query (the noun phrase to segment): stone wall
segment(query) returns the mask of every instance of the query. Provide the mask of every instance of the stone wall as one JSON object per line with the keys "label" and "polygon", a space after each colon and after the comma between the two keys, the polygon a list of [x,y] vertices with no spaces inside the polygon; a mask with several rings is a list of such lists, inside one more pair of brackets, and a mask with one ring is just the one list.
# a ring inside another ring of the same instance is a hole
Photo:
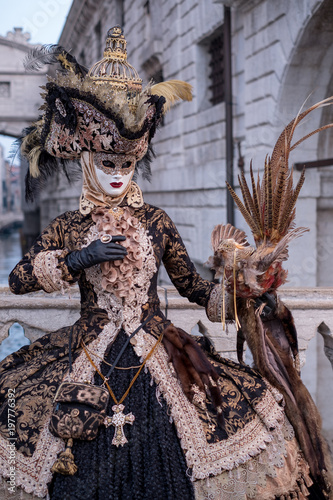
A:
{"label": "stone wall", "polygon": [[22,130],[38,117],[38,109],[41,104],[40,91],[40,86],[45,84],[45,79],[46,67],[41,72],[26,72],[23,65],[23,62],[28,52],[35,46],[29,43],[30,36],[29,33],[23,33],[21,28],[14,28],[13,32],[8,32],[5,37],[0,36],[0,134],[10,135],[16,137],[20,137]]}

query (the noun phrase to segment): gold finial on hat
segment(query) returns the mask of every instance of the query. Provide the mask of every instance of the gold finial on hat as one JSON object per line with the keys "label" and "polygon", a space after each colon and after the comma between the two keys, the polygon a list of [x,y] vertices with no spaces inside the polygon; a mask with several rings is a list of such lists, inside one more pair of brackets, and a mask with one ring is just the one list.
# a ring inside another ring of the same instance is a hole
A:
{"label": "gold finial on hat", "polygon": [[103,55],[103,59],[95,63],[88,72],[88,76],[97,84],[108,84],[116,91],[126,91],[128,100],[130,101],[135,100],[136,96],[142,91],[142,81],[134,67],[127,62],[127,52],[126,47],[127,43],[120,26],[115,26],[108,31],[106,41],[106,46]]}

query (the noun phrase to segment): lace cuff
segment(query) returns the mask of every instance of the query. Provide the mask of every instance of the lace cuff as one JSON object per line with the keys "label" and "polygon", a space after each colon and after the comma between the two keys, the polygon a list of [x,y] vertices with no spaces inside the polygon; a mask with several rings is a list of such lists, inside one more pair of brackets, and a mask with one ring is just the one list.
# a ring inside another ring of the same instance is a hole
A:
{"label": "lace cuff", "polygon": [[70,288],[70,285],[74,284],[77,280],[70,272],[65,262],[65,258],[68,253],[68,250],[54,250],[50,251],[44,251],[37,254],[34,260],[33,272],[39,284],[46,292],[50,293],[56,291],[60,291],[63,293]]}
{"label": "lace cuff", "polygon": [[[209,320],[213,322],[221,322],[223,314],[223,299],[222,288],[220,284],[217,284],[213,289],[210,295],[206,308],[206,313]],[[233,305],[233,301],[231,300],[231,296],[227,293],[225,293],[224,296],[225,320],[230,321],[234,320]]]}

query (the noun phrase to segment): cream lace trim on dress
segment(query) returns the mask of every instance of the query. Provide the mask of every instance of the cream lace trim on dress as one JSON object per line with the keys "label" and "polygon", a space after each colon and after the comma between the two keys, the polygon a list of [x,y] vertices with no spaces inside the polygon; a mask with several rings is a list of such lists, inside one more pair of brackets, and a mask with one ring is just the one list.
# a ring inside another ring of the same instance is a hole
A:
{"label": "cream lace trim on dress", "polygon": [[58,258],[63,254],[63,250],[52,250],[38,253],[34,259],[34,263],[33,272],[36,277],[39,284],[46,292],[51,293],[57,291],[61,291],[63,292],[70,289],[70,285],[62,279],[62,271],[58,267]]}
{"label": "cream lace trim on dress", "polygon": [[[170,414],[176,426],[188,467],[192,469],[192,480],[207,478],[211,475],[218,475],[224,470],[231,470],[246,462],[266,449],[269,443],[275,443],[275,449],[279,456],[285,454],[284,439],[279,443],[279,437],[283,435],[282,429],[285,425],[285,416],[283,410],[277,402],[273,394],[268,390],[255,408],[257,414],[253,421],[225,440],[215,443],[208,443],[206,437],[202,423],[194,405],[190,403],[184,394],[173,369],[168,360],[168,356],[163,346],[159,346],[152,357],[146,362],[154,381],[158,384],[158,388],[170,407]],[[141,331],[137,336],[137,344],[134,349],[139,356],[145,357],[148,353],[155,341],[150,335]],[[289,436],[293,436],[292,429],[289,425]]]}
{"label": "cream lace trim on dress", "polygon": [[[63,440],[52,435],[48,429],[49,423],[49,419],[42,431],[33,456],[29,457],[17,452],[15,454],[15,478],[16,488],[21,487],[28,493],[32,493],[41,498],[45,498],[48,492],[47,484],[51,481],[52,477],[51,468],[57,458],[58,453],[64,450],[65,446]],[[2,476],[9,477],[8,450],[8,441],[0,435],[0,471]]]}
{"label": "cream lace trim on dress", "polygon": [[279,497],[283,500],[289,500],[293,499],[306,500],[309,492],[307,488],[311,486],[312,482],[309,477],[309,467],[301,457],[296,439],[286,442],[286,452],[282,459],[282,465],[276,462],[277,451],[275,441],[267,446],[262,453],[231,471],[224,471],[217,476],[194,482],[195,496],[196,500],[246,500],[250,499],[265,500],[274,500]]}
{"label": "cream lace trim on dress", "polygon": [[[49,419],[43,429],[37,443],[35,451],[32,457],[26,456],[18,452],[15,453],[15,482],[17,487],[21,487],[27,492],[35,495],[40,498],[45,498],[47,494],[47,485],[52,479],[51,467],[57,458],[58,453],[64,450],[64,441],[52,435],[49,431]],[[62,279],[62,272],[58,267],[58,258],[63,254],[63,250],[50,251],[40,252],[35,258],[33,271],[40,285],[47,292],[62,291],[70,289],[70,285]],[[0,468],[1,474],[5,477],[9,477],[8,452],[8,441],[0,435]],[[18,490],[17,498],[24,497],[24,492]],[[7,486],[2,485],[3,489]]]}
{"label": "cream lace trim on dress", "polygon": [[[203,427],[194,405],[189,402],[184,394],[163,346],[159,346],[152,358],[147,361],[148,368],[158,386],[158,395],[162,394],[169,406],[171,415],[176,427],[195,488],[195,499],[200,500],[245,500],[249,499],[272,500],[278,495],[283,495],[290,490],[290,498],[305,499],[308,492],[307,487],[311,485],[308,466],[303,459],[294,435],[294,431],[279,403],[284,403],[280,393],[269,385],[265,395],[255,407],[257,415],[253,421],[227,440],[211,444],[207,443]],[[141,331],[137,337],[136,353],[144,358],[155,341],[150,335]]]}
{"label": "cream lace trim on dress", "polygon": [[[5,479],[0,477],[0,499],[3,500],[40,500],[40,497],[38,497],[34,494],[32,493],[28,493],[21,488],[15,488],[14,494],[11,490],[8,489],[8,485]],[[49,499],[48,495],[45,499]]]}

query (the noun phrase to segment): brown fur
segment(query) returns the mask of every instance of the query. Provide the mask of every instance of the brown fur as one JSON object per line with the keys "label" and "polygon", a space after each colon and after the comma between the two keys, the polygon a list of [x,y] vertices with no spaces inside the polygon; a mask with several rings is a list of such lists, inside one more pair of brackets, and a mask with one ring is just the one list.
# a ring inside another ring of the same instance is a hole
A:
{"label": "brown fur", "polygon": [[[176,328],[171,324],[164,330],[163,343],[169,356],[169,360],[173,365],[184,392],[188,399],[192,402],[194,395],[192,385],[196,384],[200,390],[206,393],[210,398],[215,408],[221,407],[222,403],[222,398],[221,393],[218,387],[214,382],[220,377],[200,347],[194,339],[182,329]],[[220,426],[224,429],[224,420],[222,414],[217,412],[217,420]]]}
{"label": "brown fur", "polygon": [[243,300],[239,305],[238,313],[243,332],[254,359],[255,366],[266,379],[283,394],[285,402],[285,410],[288,418],[293,426],[295,433],[305,457],[309,464],[311,472],[314,478],[320,485],[323,491],[329,494],[331,488],[327,483],[327,477],[331,469],[327,446],[321,435],[321,417],[309,393],[301,380],[290,355],[290,351],[279,337],[287,321],[285,311],[283,324],[277,336],[278,340],[274,336],[275,330],[279,329],[274,322],[267,322],[264,326],[259,315],[255,314],[253,307],[247,308]]}
{"label": "brown fur", "polygon": [[244,350],[245,338],[242,330],[241,328],[237,330],[237,342],[236,340],[237,357],[238,361],[240,364],[244,364],[243,355]]}
{"label": "brown fur", "polygon": [[[294,321],[291,313],[289,309],[284,305],[282,301],[278,300],[278,309],[277,314],[280,319],[284,329],[287,340],[288,338],[289,345],[295,361],[298,363],[299,356],[298,355],[298,344],[297,333]],[[299,373],[299,365],[297,368]]]}

